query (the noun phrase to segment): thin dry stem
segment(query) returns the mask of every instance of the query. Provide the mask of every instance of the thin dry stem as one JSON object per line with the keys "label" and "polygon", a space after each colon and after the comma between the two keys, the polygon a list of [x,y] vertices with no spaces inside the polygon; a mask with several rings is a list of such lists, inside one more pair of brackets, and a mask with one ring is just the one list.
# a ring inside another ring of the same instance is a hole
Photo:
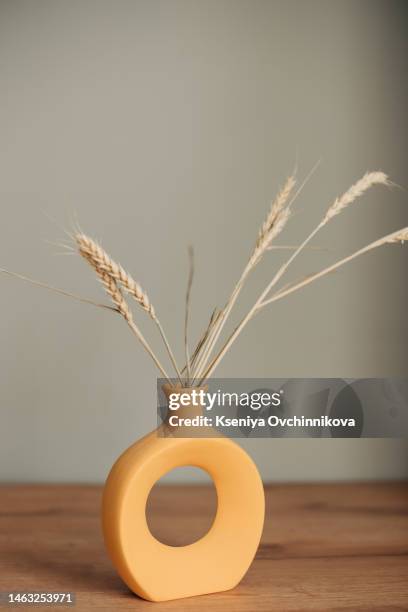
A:
{"label": "thin dry stem", "polygon": [[92,300],[66,291],[32,279],[23,275],[10,271],[6,269],[0,268],[0,272],[19,279],[39,287],[44,288],[58,294],[68,297],[72,298],[83,303],[89,304],[116,312],[118,312],[117,308],[104,304],[96,302]]}
{"label": "thin dry stem", "polygon": [[74,299],[83,303],[87,303],[95,306],[113,311],[118,312],[123,316],[132,330],[141,342],[153,359],[155,363],[164,376],[170,381],[168,376],[146,341],[134,323],[131,314],[123,297],[120,291],[117,287],[115,281],[104,272],[98,273],[105,288],[116,307],[98,303],[94,301],[51,286],[6,269],[0,268],[0,272],[19,279],[34,285]]}
{"label": "thin dry stem", "polygon": [[188,249],[189,270],[186,293],[185,304],[184,338],[185,355],[187,376],[186,385],[187,387],[190,383],[191,379],[191,366],[188,342],[188,327],[190,310],[191,292],[193,282],[194,274],[194,251],[192,246],[190,245]]}
{"label": "thin dry stem", "polygon": [[[208,338],[210,332],[213,326],[217,321],[221,313],[221,311],[215,308],[212,313],[208,324],[206,329],[205,329],[198,342],[191,357],[191,367],[194,367],[197,358],[201,350]],[[187,369],[185,365],[181,371],[182,376]]]}
{"label": "thin dry stem", "polygon": [[338,261],[319,272],[308,276],[300,281],[293,283],[287,287],[280,290],[273,296],[259,305],[258,310],[259,310],[268,304],[280,299],[320,278],[325,275],[334,271],[346,263],[367,252],[386,244],[399,243],[403,244],[404,242],[408,240],[408,227],[406,227],[387,235],[369,244],[350,255]]}
{"label": "thin dry stem", "polygon": [[[294,251],[299,248],[299,245],[273,245],[267,248],[267,250],[289,250]],[[326,247],[313,246],[309,246],[306,250],[321,251],[326,251],[331,250]]]}

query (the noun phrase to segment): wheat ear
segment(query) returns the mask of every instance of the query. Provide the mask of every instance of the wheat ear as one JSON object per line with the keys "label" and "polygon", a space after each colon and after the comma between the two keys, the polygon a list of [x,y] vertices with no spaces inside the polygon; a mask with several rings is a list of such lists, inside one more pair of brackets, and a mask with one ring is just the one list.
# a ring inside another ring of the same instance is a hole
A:
{"label": "wheat ear", "polygon": [[84,257],[97,272],[102,271],[108,274],[118,283],[123,287],[128,294],[132,296],[135,300],[149,315],[156,325],[162,338],[170,358],[176,371],[178,377],[181,383],[181,375],[175,358],[163,328],[156,314],[155,310],[146,293],[136,281],[123,268],[120,264],[116,263],[96,241],[82,233],[77,233],[75,238],[80,254]]}
{"label": "wheat ear", "polygon": [[149,315],[154,321],[156,317],[155,310],[148,297],[139,284],[132,278],[130,274],[125,271],[121,265],[116,263],[96,241],[82,233],[77,233],[75,238],[80,254],[92,265],[100,270],[107,272],[114,280],[121,284],[128,294],[130,294]]}
{"label": "wheat ear", "polygon": [[378,184],[389,185],[390,183],[387,175],[381,171],[375,171],[371,172],[368,172],[345,192],[342,196],[338,197],[329,208],[320,225],[325,225],[330,219],[340,213],[372,186]]}
{"label": "wheat ear", "polygon": [[289,218],[289,209],[286,209],[285,206],[296,183],[295,176],[290,175],[272,203],[270,210],[266,218],[259,231],[254,251],[251,258],[254,262],[258,262],[260,257],[269,246],[273,240],[282,230]]}
{"label": "wheat ear", "polygon": [[312,275],[293,285],[281,290],[269,299],[264,299],[258,300],[256,304],[242,320],[230,336],[218,354],[213,360],[199,383],[201,385],[205,379],[210,376],[232,344],[247,323],[260,309],[273,302],[283,298],[295,291],[332,272],[354,259],[376,248],[386,244],[403,242],[408,240],[408,226],[385,236],[369,244],[352,254],[340,260],[319,272]]}

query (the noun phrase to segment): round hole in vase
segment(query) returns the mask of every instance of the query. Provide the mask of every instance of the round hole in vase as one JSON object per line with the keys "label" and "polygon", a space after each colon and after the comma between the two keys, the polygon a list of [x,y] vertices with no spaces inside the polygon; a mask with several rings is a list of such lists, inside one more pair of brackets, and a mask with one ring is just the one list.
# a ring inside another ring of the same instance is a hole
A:
{"label": "round hole in vase", "polygon": [[[183,466],[171,470],[158,480],[152,488],[148,497],[146,505],[146,519],[150,532],[157,540],[166,545],[179,547],[189,545],[203,538],[209,531],[214,521],[217,509],[217,493],[212,479],[205,470],[191,466]],[[178,528],[176,529],[173,518],[181,519],[177,521]],[[198,485],[206,485],[205,489]]]}

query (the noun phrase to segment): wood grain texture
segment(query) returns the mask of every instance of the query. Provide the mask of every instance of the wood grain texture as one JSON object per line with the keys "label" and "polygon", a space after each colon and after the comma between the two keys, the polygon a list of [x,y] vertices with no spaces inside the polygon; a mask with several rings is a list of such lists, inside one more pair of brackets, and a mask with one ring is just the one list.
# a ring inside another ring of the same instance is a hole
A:
{"label": "wood grain texture", "polygon": [[[266,488],[267,510],[262,543],[251,569],[237,589],[225,593],[158,604],[143,601],[132,595],[117,576],[104,550],[99,520],[101,488],[96,486],[41,485],[37,486],[10,485],[0,487],[0,591],[75,591],[77,596],[76,611],[101,610],[111,611],[121,610],[198,611],[277,612],[309,610],[387,611],[408,610],[408,485],[400,483],[385,484],[309,485],[275,485]],[[165,537],[171,535],[173,541],[184,543],[207,524],[212,498],[208,487],[163,486],[157,490],[151,504],[152,521]],[[34,606],[38,611],[49,607]]]}

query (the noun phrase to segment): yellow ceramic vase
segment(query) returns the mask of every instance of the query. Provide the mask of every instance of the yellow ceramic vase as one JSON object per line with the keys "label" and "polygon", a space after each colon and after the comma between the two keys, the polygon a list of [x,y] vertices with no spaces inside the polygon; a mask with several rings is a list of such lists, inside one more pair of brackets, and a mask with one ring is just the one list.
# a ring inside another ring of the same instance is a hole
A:
{"label": "yellow ceramic vase", "polygon": [[[236,586],[249,568],[259,544],[264,520],[264,495],[262,482],[255,464],[240,446],[215,431],[211,432],[214,437],[180,437],[176,434],[164,437],[158,428],[127,449],[115,463],[107,479],[103,494],[102,517],[104,538],[109,555],[120,576],[132,591],[142,598],[156,602],[228,590]],[[213,480],[217,494],[217,512],[211,528],[201,539],[187,546],[175,547],[166,545],[157,540],[150,531],[146,519],[146,503],[152,487],[167,472],[181,466],[194,466],[207,472]],[[192,415],[198,411],[188,406],[183,409],[184,414]],[[188,435],[185,429],[180,435]]]}

